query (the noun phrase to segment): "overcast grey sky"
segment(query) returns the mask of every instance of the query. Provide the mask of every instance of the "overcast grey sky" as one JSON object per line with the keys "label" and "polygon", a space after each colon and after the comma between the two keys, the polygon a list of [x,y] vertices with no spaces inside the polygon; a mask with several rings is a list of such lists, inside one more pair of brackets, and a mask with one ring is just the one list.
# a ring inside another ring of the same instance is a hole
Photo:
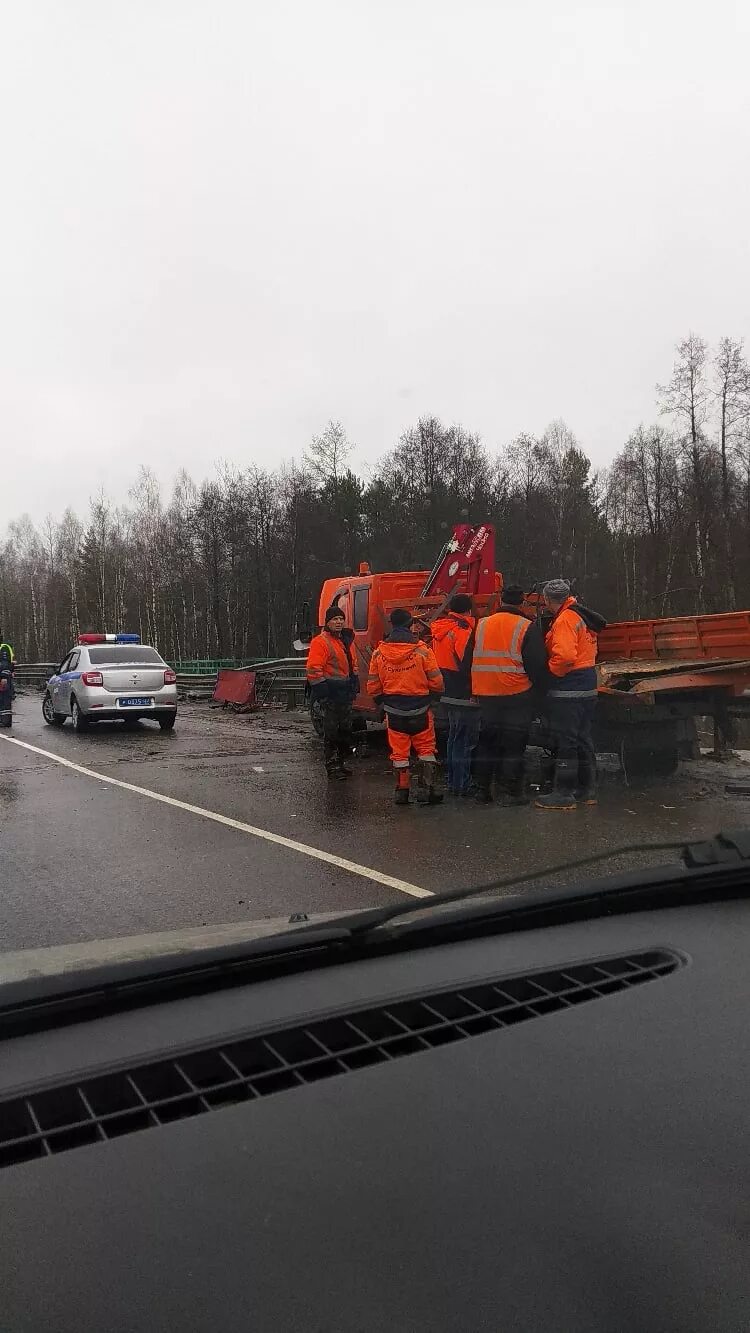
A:
{"label": "overcast grey sky", "polygon": [[654,417],[654,382],[669,376],[674,341],[692,328],[709,338],[750,333],[750,4],[687,0],[536,0],[201,0],[33,0],[3,7],[0,92],[1,208],[0,430],[3,460],[0,488],[0,526],[27,510],[36,520],[71,503],[81,511],[100,485],[122,500],[144,461],[169,485],[180,464],[201,479],[220,457],[241,464],[295,457],[330,417],[342,419],[363,467],[381,455],[419,414],[431,412],[479,431],[491,447],[562,414],[596,461],[603,464],[640,420]]}

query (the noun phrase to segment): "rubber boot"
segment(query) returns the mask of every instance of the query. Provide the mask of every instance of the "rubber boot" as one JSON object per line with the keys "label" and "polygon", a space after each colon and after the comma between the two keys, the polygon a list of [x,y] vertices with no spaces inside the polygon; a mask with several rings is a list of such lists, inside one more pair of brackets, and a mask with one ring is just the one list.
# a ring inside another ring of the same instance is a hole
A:
{"label": "rubber boot", "polygon": [[499,804],[503,807],[513,807],[526,806],[530,804],[530,799],[525,792],[524,779],[520,778],[521,779],[510,781],[499,799]]}
{"label": "rubber boot", "polygon": [[419,768],[417,799],[418,803],[428,805],[435,805],[443,802],[443,793],[436,789],[436,764],[422,761]]}
{"label": "rubber boot", "polygon": [[540,792],[545,794],[551,792],[554,786],[555,763],[554,756],[546,752],[542,752],[539,763],[540,771]]}
{"label": "rubber boot", "polygon": [[410,796],[410,778],[408,769],[399,769],[396,775],[396,785],[394,799],[395,804],[401,806],[405,806],[409,804]]}
{"label": "rubber boot", "polygon": [[599,803],[596,789],[593,785],[586,787],[580,787],[575,790],[576,803],[579,805],[590,806],[595,806]]}
{"label": "rubber boot", "polygon": [[558,784],[553,791],[547,794],[537,796],[534,802],[535,807],[543,810],[562,811],[575,810],[577,803],[574,789],[562,787]]}
{"label": "rubber boot", "polygon": [[595,761],[584,760],[579,762],[577,776],[578,780],[575,791],[577,803],[581,805],[593,806],[597,804],[596,780],[597,774]]}

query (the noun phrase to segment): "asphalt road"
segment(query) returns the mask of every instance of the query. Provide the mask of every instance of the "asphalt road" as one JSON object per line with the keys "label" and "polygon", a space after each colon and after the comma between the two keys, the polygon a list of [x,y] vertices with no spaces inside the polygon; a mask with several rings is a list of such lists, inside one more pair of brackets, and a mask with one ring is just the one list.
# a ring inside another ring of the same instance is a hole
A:
{"label": "asphalt road", "polygon": [[[347,784],[326,782],[318,743],[304,717],[282,714],[234,717],[200,704],[182,707],[174,733],[162,733],[148,722],[131,731],[106,723],[81,736],[44,725],[38,695],[18,698],[12,732],[0,732],[0,951],[288,916],[292,913],[347,910],[405,900],[411,893],[472,886],[514,872],[547,868],[578,855],[639,842],[709,836],[720,828],[750,823],[750,801],[722,793],[728,774],[707,764],[689,765],[673,781],[633,791],[613,776],[603,782],[600,807],[561,814],[452,802],[430,809],[394,809],[390,769],[383,743],[375,743]],[[315,851],[349,861],[356,869],[317,859]],[[614,870],[638,861],[627,853],[609,863]],[[45,755],[11,742],[8,737],[49,752]],[[259,836],[263,832],[299,845],[291,846]],[[402,888],[383,883],[378,875],[404,882]]]}

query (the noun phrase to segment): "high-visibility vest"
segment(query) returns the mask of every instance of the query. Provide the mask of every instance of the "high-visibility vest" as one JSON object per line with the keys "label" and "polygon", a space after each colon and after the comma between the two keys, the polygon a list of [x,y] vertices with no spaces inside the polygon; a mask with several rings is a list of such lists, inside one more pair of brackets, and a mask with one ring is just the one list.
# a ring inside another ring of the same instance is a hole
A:
{"label": "high-visibility vest", "polygon": [[549,669],[552,675],[562,677],[573,671],[594,667],[597,653],[597,638],[588,628],[577,611],[573,610],[574,598],[570,597],[562,606],[545,637],[549,660]]}
{"label": "high-visibility vest", "polygon": [[307,678],[312,686],[326,680],[348,680],[350,676],[350,663],[346,648],[341,639],[323,631],[312,640],[308,654],[306,669]]}
{"label": "high-visibility vest", "polygon": [[524,693],[531,688],[531,682],[524,668],[522,656],[522,645],[530,623],[524,616],[501,612],[479,620],[472,664],[472,693],[477,696],[506,696]]}

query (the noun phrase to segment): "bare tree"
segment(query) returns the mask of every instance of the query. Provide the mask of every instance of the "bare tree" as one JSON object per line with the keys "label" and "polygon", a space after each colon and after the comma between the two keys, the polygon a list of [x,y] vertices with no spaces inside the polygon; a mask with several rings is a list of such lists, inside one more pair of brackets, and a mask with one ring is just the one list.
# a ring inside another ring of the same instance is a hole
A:
{"label": "bare tree", "polygon": [[353,448],[341,423],[331,420],[320,435],[313,436],[305,456],[305,460],[320,484],[331,482],[337,485],[344,472]]}
{"label": "bare tree", "polygon": [[725,577],[725,594],[728,607],[732,611],[736,605],[736,576],[733,533],[733,515],[735,500],[730,478],[730,455],[740,442],[744,428],[750,419],[750,367],[743,353],[743,340],[722,337],[713,363],[714,371],[713,392],[718,408],[718,432],[721,463],[722,525],[724,549]]}
{"label": "bare tree", "polygon": [[705,590],[708,560],[708,518],[706,502],[705,471],[706,436],[705,427],[711,395],[711,391],[707,377],[707,342],[692,332],[676,346],[677,355],[671,379],[667,385],[657,385],[660,411],[671,416],[682,436],[689,461],[692,485],[692,518],[695,538],[694,557],[698,611],[705,611]]}

